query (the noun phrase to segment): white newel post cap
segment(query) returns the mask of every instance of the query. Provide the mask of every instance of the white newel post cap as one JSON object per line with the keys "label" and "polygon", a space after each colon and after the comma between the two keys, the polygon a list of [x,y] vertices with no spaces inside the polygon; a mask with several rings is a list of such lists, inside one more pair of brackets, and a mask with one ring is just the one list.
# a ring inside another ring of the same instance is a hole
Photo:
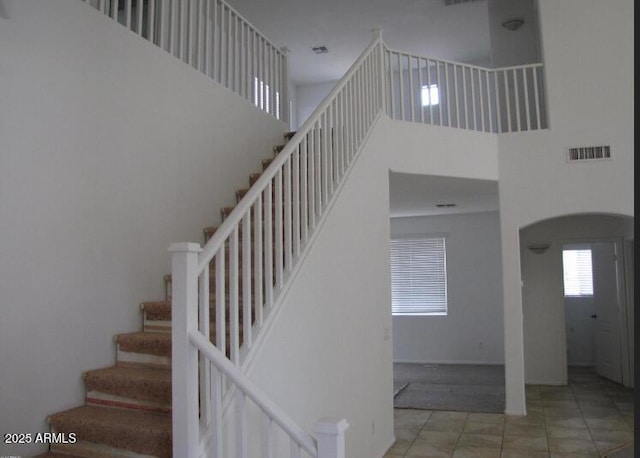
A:
{"label": "white newel post cap", "polygon": [[321,419],[316,424],[315,431],[317,436],[318,450],[318,458],[345,458],[345,432],[349,425],[345,419]]}
{"label": "white newel post cap", "polygon": [[172,243],[169,247],[168,251],[174,253],[179,252],[183,252],[198,253],[202,251],[200,244],[193,242],[179,242],[177,243]]}

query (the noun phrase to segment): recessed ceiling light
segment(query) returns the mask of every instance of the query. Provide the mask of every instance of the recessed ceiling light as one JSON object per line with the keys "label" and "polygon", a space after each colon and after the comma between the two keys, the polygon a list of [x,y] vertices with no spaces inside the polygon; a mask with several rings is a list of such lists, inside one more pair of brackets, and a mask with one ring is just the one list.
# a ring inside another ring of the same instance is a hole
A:
{"label": "recessed ceiling light", "polygon": [[325,46],[316,46],[311,49],[317,54],[321,54],[328,53],[328,48]]}

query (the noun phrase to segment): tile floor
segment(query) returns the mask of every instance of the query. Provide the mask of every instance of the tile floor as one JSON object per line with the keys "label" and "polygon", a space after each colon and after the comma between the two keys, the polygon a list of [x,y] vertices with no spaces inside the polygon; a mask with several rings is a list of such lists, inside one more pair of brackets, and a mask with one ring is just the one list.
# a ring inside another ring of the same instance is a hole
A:
{"label": "tile floor", "polygon": [[524,417],[498,414],[402,409],[394,409],[396,442],[386,454],[384,458],[405,457],[428,458],[435,457],[509,458],[524,457],[594,457],[605,456],[607,452],[633,439],[634,419],[633,390],[598,377],[591,368],[572,368],[569,373],[569,386],[552,386],[526,385],[526,398],[528,415]]}

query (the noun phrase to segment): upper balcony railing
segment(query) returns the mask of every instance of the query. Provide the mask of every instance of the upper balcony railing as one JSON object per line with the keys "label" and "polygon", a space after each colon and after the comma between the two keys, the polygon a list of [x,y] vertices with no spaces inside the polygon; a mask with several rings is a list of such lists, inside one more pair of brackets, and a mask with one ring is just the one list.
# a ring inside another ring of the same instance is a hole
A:
{"label": "upper balcony railing", "polygon": [[542,64],[533,64],[496,69],[492,69],[418,56],[385,48],[385,69],[387,114],[393,119],[486,132],[501,133],[534,130],[547,128]]}
{"label": "upper balcony railing", "polygon": [[134,33],[146,39],[252,103],[260,109],[285,122],[289,119],[287,99],[288,75],[286,49],[279,49],[229,5],[221,0],[83,0]]}

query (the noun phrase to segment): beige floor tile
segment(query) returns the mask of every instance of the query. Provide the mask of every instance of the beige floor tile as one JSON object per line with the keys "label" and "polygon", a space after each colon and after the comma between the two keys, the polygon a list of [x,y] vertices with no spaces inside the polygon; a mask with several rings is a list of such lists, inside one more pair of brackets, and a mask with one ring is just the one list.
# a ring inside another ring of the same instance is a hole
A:
{"label": "beige floor tile", "polygon": [[399,454],[388,452],[382,457],[385,458],[402,458],[406,455],[402,454]]}
{"label": "beige floor tile", "polygon": [[453,458],[500,458],[501,450],[500,448],[474,447],[456,447],[453,454]]}
{"label": "beige floor tile", "polygon": [[590,429],[596,429],[619,430],[630,430],[629,425],[622,416],[618,415],[604,418],[585,418],[586,423]]}
{"label": "beige floor tile", "polygon": [[546,417],[566,418],[577,417],[581,417],[583,412],[577,407],[573,408],[565,407],[544,407],[544,413]]}
{"label": "beige floor tile", "polygon": [[541,451],[548,451],[548,445],[546,436],[538,437],[524,437],[510,436],[508,437],[504,437],[502,446],[503,450],[508,449],[530,450]]}
{"label": "beige floor tile", "polygon": [[414,437],[410,439],[397,439],[391,447],[387,452],[388,453],[397,454],[402,456],[409,448],[414,441]]}
{"label": "beige floor tile", "polygon": [[410,409],[399,409],[395,408],[394,411],[394,419],[398,420],[399,419],[413,419],[419,421],[425,421],[432,415],[432,411],[428,410]]}
{"label": "beige floor tile", "polygon": [[633,433],[629,430],[611,430],[591,429],[591,438],[595,441],[612,441],[620,443],[623,443],[632,439],[633,439]]}
{"label": "beige floor tile", "polygon": [[455,445],[460,437],[460,432],[444,431],[438,431],[422,430],[418,437],[430,443],[437,444],[450,444]]}
{"label": "beige floor tile", "polygon": [[468,421],[464,424],[463,433],[489,434],[496,435],[502,435],[504,430],[504,423],[490,423],[475,421]]}
{"label": "beige floor tile", "polygon": [[583,452],[579,453],[565,452],[551,452],[549,456],[552,458],[599,458],[600,456],[598,452]]}
{"label": "beige floor tile", "polygon": [[505,415],[501,414],[485,413],[469,413],[468,416],[467,421],[477,422],[492,423],[505,423]]}
{"label": "beige floor tile", "polygon": [[633,402],[625,401],[623,402],[615,401],[614,404],[620,411],[629,411],[633,412],[634,410],[634,404]]}
{"label": "beige floor tile", "polygon": [[529,411],[526,416],[511,416],[509,415],[505,416],[505,424],[532,425],[545,425],[545,418],[543,413],[533,413]]}
{"label": "beige floor tile", "polygon": [[508,423],[505,426],[504,433],[505,439],[507,436],[526,437],[543,437],[546,433],[546,429],[544,424],[526,424],[506,422]]}
{"label": "beige floor tile", "polygon": [[587,427],[581,428],[567,428],[561,427],[547,426],[547,438],[559,438],[574,439],[591,440],[591,436],[589,431]]}
{"label": "beige floor tile", "polygon": [[450,444],[432,444],[425,440],[417,439],[407,451],[405,456],[409,457],[450,458],[456,445]]}
{"label": "beige floor tile", "polygon": [[558,417],[546,417],[546,423],[547,427],[575,428],[580,429],[584,429],[587,425],[582,417],[572,417],[568,418]]}
{"label": "beige floor tile", "polygon": [[431,419],[427,421],[424,427],[425,430],[434,431],[446,431],[461,432],[464,426],[465,422],[464,420],[439,420]]}
{"label": "beige floor tile", "polygon": [[548,438],[549,446],[549,450],[554,453],[598,453],[596,448],[593,442],[587,440],[556,438]]}
{"label": "beige floor tile", "polygon": [[416,438],[421,430],[418,428],[394,428],[394,432],[396,439],[412,440]]}
{"label": "beige floor tile", "polygon": [[479,434],[465,433],[463,432],[460,437],[458,441],[458,447],[472,447],[493,448],[497,447],[500,448],[502,443],[502,435]]}
{"label": "beige floor tile", "polygon": [[507,450],[503,449],[502,451],[501,458],[549,458],[549,451],[520,450]]}
{"label": "beige floor tile", "polygon": [[577,401],[573,400],[548,400],[546,399],[542,401],[545,411],[549,408],[568,409],[577,410],[581,409]]}
{"label": "beige floor tile", "polygon": [[434,411],[429,419],[438,420],[462,420],[462,421],[466,420],[469,414],[468,412],[450,411]]}
{"label": "beige floor tile", "polygon": [[529,412],[533,409],[538,409],[542,410],[543,408],[543,401],[540,399],[532,399],[534,400],[527,399],[526,402],[527,411]]}

